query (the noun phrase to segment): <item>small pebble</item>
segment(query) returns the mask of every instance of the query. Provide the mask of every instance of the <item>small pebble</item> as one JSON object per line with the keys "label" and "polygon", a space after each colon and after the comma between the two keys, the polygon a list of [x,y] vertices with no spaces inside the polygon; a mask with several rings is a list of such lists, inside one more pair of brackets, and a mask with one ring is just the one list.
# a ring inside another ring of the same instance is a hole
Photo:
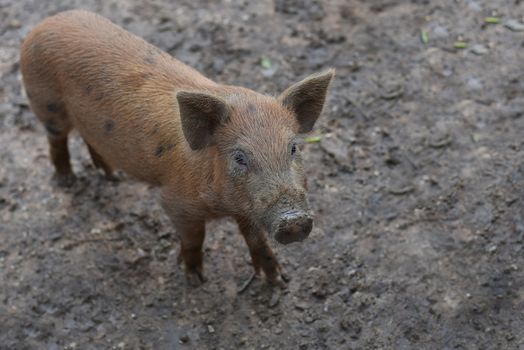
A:
{"label": "small pebble", "polygon": [[9,22],[8,27],[11,28],[16,29],[21,28],[22,24],[19,20],[14,19]]}
{"label": "small pebble", "polygon": [[466,85],[469,91],[470,90],[481,90],[483,87],[482,83],[479,79],[475,78],[469,78],[467,81]]}
{"label": "small pebble", "polygon": [[520,31],[524,31],[524,23],[518,21],[513,19],[509,19],[511,20],[506,21],[504,25],[507,28],[513,31],[520,32]]}
{"label": "small pebble", "polygon": [[274,307],[279,303],[280,297],[280,292],[277,291],[273,292],[273,293],[269,302],[269,306],[270,308]]}
{"label": "small pebble", "polygon": [[213,326],[212,325],[208,325],[207,328],[208,328],[208,332],[212,334],[215,333],[215,330]]}
{"label": "small pebble", "polygon": [[181,343],[187,343],[190,339],[188,335],[186,334],[184,334],[180,336],[179,339]]}
{"label": "small pebble", "polygon": [[471,47],[472,54],[473,53],[477,55],[483,55],[488,53],[489,51],[487,47],[483,45],[479,44],[476,44]]}
{"label": "small pebble", "polygon": [[497,249],[497,245],[493,244],[495,245],[489,245],[491,246],[487,247],[487,252],[492,253],[494,253]]}
{"label": "small pebble", "polygon": [[433,28],[432,37],[435,38],[445,38],[449,36],[449,32],[447,28],[443,26],[439,25],[437,25]]}
{"label": "small pebble", "polygon": [[296,309],[301,311],[306,310],[310,307],[309,306],[307,303],[303,302],[298,302],[294,304]]}

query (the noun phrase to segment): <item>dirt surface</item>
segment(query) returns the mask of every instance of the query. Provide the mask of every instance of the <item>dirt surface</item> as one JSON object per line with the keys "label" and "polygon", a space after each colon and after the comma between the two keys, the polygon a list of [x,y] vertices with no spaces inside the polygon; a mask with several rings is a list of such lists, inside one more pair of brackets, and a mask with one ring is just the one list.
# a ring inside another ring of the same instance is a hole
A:
{"label": "dirt surface", "polygon": [[[524,31],[518,26],[524,15],[524,2],[517,0],[372,0],[177,1],[99,0],[0,0],[0,349],[524,349]],[[315,228],[307,242],[288,246],[272,245],[291,279],[287,293],[279,293],[257,279],[243,294],[237,291],[251,273],[248,251],[233,222],[226,220],[209,223],[204,255],[208,282],[199,288],[188,287],[176,257],[179,246],[176,235],[156,200],[158,191],[124,176],[120,182],[107,182],[92,166],[84,144],[77,135],[71,139],[73,164],[80,181],[66,191],[53,185],[45,133],[29,108],[21,87],[18,50],[22,39],[34,25],[47,16],[72,7],[95,10],[220,82],[246,86],[273,95],[306,75],[333,66],[338,70],[325,113],[315,135],[322,135],[320,142],[304,144],[312,207],[316,213]],[[501,17],[497,25],[484,22],[490,16]],[[427,44],[422,41],[421,29],[428,34]]]}

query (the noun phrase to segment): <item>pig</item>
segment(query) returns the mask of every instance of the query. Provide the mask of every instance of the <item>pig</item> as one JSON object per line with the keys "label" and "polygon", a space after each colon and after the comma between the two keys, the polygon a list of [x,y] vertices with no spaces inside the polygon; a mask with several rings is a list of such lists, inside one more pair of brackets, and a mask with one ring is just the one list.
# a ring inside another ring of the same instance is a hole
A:
{"label": "pig", "polygon": [[306,194],[306,176],[303,168],[299,143],[300,135],[310,132],[322,111],[329,85],[334,75],[333,69],[312,75],[289,87],[277,97],[267,96],[243,87],[218,84],[164,52],[99,15],[87,11],[73,10],[57,14],[44,20],[29,33],[21,47],[21,68],[24,86],[32,109],[46,130],[50,156],[58,183],[67,185],[74,178],[68,148],[68,134],[75,128],[86,143],[94,165],[110,177],[117,168],[137,179],[158,187],[162,206],[172,222],[180,240],[179,260],[183,262],[189,283],[198,285],[205,281],[203,270],[203,246],[206,221],[227,216],[235,219],[249,249],[255,276],[262,276],[262,271],[270,284],[285,286],[281,267],[268,243],[271,238],[284,245],[304,240],[312,230],[313,218]]}

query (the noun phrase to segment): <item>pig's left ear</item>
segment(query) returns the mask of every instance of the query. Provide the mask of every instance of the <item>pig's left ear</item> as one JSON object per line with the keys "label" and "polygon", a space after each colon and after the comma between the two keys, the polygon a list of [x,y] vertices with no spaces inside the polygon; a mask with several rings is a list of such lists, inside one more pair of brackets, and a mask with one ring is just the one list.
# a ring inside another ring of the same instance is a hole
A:
{"label": "pig's left ear", "polygon": [[205,148],[213,143],[213,135],[215,131],[221,124],[226,123],[229,117],[229,107],[224,101],[214,96],[204,93],[195,92],[179,91],[176,96],[178,104],[182,128],[183,133],[192,150],[199,150]]}
{"label": "pig's left ear", "polygon": [[315,123],[322,111],[324,104],[328,87],[335,73],[335,69],[330,70],[312,75],[286,89],[278,98],[281,103],[290,110],[295,113],[299,126],[299,133],[306,133],[311,131]]}

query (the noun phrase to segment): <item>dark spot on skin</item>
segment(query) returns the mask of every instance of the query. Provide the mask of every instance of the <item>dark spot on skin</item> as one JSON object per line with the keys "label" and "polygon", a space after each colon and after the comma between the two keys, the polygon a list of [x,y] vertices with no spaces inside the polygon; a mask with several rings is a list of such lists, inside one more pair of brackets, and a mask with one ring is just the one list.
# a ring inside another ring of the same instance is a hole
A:
{"label": "dark spot on skin", "polygon": [[49,135],[54,136],[59,136],[61,133],[59,127],[58,129],[54,120],[49,120],[44,123],[44,126]]}
{"label": "dark spot on skin", "polygon": [[256,106],[252,103],[249,103],[247,107],[247,110],[249,114],[255,114],[257,110]]}
{"label": "dark spot on skin", "polygon": [[49,103],[47,106],[47,110],[50,112],[54,113],[58,111],[59,108],[57,104],[55,103]]}
{"label": "dark spot on skin", "polygon": [[89,96],[92,90],[92,86],[91,85],[87,85],[85,88],[85,92],[87,96],[88,95]]}
{"label": "dark spot on skin", "polygon": [[164,155],[165,153],[170,151],[174,149],[175,148],[175,144],[173,143],[169,143],[167,144],[159,144],[155,150],[155,156],[159,158],[160,157]]}
{"label": "dark spot on skin", "polygon": [[105,132],[109,133],[113,131],[115,126],[114,121],[113,121],[109,119],[105,121],[103,127],[105,131]]}
{"label": "dark spot on skin", "polygon": [[96,101],[99,101],[103,99],[104,95],[103,93],[99,93],[95,98]]}
{"label": "dark spot on skin", "polygon": [[156,157],[160,157],[162,156],[164,152],[164,148],[163,145],[158,145],[156,149],[155,150],[155,155]]}

